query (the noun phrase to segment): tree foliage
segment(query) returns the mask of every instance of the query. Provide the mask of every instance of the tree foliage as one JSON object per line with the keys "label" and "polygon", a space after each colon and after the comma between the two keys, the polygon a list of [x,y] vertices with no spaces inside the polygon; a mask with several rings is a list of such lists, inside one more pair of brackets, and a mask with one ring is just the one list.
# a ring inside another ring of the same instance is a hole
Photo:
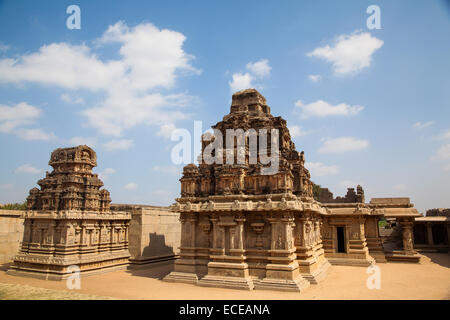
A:
{"label": "tree foliage", "polygon": [[316,197],[316,199],[320,196],[321,190],[321,186],[317,184],[316,185],[313,181],[313,195],[315,199]]}
{"label": "tree foliage", "polygon": [[0,205],[0,210],[27,210],[27,202],[25,201],[22,203],[10,203],[2,205]]}

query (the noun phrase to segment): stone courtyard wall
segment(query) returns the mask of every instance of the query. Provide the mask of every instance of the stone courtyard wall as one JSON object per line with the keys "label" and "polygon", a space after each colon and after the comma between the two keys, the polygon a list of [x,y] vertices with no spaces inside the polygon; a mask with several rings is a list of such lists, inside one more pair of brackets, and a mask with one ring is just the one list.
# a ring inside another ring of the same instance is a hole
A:
{"label": "stone courtyard wall", "polygon": [[[143,264],[165,260],[174,259],[178,257],[181,235],[181,225],[179,221],[179,213],[172,212],[166,207],[112,204],[111,211],[126,211],[132,214],[129,231],[129,239],[130,263],[135,264]],[[18,252],[23,236],[23,218],[21,218],[23,211],[15,210],[0,210],[0,264],[10,263]]]}
{"label": "stone courtyard wall", "polygon": [[22,215],[23,211],[17,210],[0,210],[0,264],[12,262],[13,257],[17,254],[23,235],[23,230],[24,228]]}
{"label": "stone courtyard wall", "polygon": [[173,259],[178,257],[181,235],[181,225],[179,219],[179,213],[169,211],[167,207],[150,206],[140,205],[111,204],[111,210],[124,211],[130,212],[132,216],[129,232],[129,239],[130,263],[135,264],[143,264]]}

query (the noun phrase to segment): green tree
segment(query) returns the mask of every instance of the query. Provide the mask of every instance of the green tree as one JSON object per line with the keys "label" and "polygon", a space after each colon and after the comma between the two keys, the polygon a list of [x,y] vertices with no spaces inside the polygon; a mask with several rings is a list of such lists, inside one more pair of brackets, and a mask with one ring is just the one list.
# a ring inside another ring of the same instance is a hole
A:
{"label": "green tree", "polygon": [[315,199],[319,198],[321,191],[321,186],[317,184],[316,185],[313,181],[313,196]]}
{"label": "green tree", "polygon": [[0,206],[0,209],[3,210],[27,210],[27,202],[25,201],[22,203],[10,203],[3,205]]}

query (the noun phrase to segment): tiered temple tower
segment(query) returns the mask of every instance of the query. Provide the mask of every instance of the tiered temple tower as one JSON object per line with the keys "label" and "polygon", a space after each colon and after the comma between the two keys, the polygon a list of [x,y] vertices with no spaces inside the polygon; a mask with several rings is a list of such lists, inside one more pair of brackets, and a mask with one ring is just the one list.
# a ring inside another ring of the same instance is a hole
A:
{"label": "tiered temple tower", "polygon": [[[194,283],[199,285],[250,289],[272,289],[299,291],[323,278],[329,265],[324,256],[321,234],[322,222],[321,215],[327,212],[313,197],[309,171],[305,167],[304,153],[296,151],[284,119],[272,116],[264,97],[253,88],[233,94],[230,113],[214,126],[215,135],[202,138],[202,154],[199,158],[199,165],[190,164],[184,168],[181,183],[181,196],[173,206],[173,210],[179,212],[182,226],[180,257],[175,264],[175,269],[164,280]],[[229,130],[239,130],[245,132],[243,136],[229,139]],[[277,160],[270,163],[263,159],[263,154]],[[257,144],[258,154],[251,147],[252,142]],[[209,150],[215,141],[217,149]],[[216,159],[212,164],[210,155]]]}
{"label": "tiered temple tower", "polygon": [[109,192],[105,189],[99,190],[103,185],[97,174],[93,174],[92,170],[96,165],[96,153],[86,145],[70,148],[60,148],[53,151],[49,163],[54,168],[51,173],[46,172],[46,177],[37,182],[41,189],[35,188],[31,189],[27,201],[28,209],[25,214],[24,231],[23,241],[19,253],[14,259],[14,263],[8,273],[28,275],[51,279],[61,279],[69,276],[71,272],[78,270],[83,274],[125,267],[128,263],[128,233],[130,214],[123,212],[111,212],[109,207],[111,201]]}

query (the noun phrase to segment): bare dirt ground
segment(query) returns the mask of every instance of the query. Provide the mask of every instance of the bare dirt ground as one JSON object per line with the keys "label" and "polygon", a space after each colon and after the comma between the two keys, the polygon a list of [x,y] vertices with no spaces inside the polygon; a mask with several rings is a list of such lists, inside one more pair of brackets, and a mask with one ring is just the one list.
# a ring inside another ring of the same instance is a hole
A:
{"label": "bare dirt ground", "polygon": [[206,299],[217,299],[221,300],[236,299],[352,299],[443,299],[450,300],[450,255],[443,253],[429,253],[423,255],[420,264],[394,263],[377,264],[381,271],[381,289],[368,289],[366,285],[367,278],[372,275],[366,272],[366,267],[332,266],[326,279],[318,285],[312,285],[301,293],[258,290],[248,291],[214,288],[206,288],[188,284],[170,283],[160,280],[173,268],[172,263],[161,263],[151,267],[113,272],[81,278],[81,290],[68,290],[65,281],[48,281],[7,275],[5,269],[0,270],[0,299],[104,299],[108,298],[123,299],[151,299],[170,300],[185,299],[189,300]]}

